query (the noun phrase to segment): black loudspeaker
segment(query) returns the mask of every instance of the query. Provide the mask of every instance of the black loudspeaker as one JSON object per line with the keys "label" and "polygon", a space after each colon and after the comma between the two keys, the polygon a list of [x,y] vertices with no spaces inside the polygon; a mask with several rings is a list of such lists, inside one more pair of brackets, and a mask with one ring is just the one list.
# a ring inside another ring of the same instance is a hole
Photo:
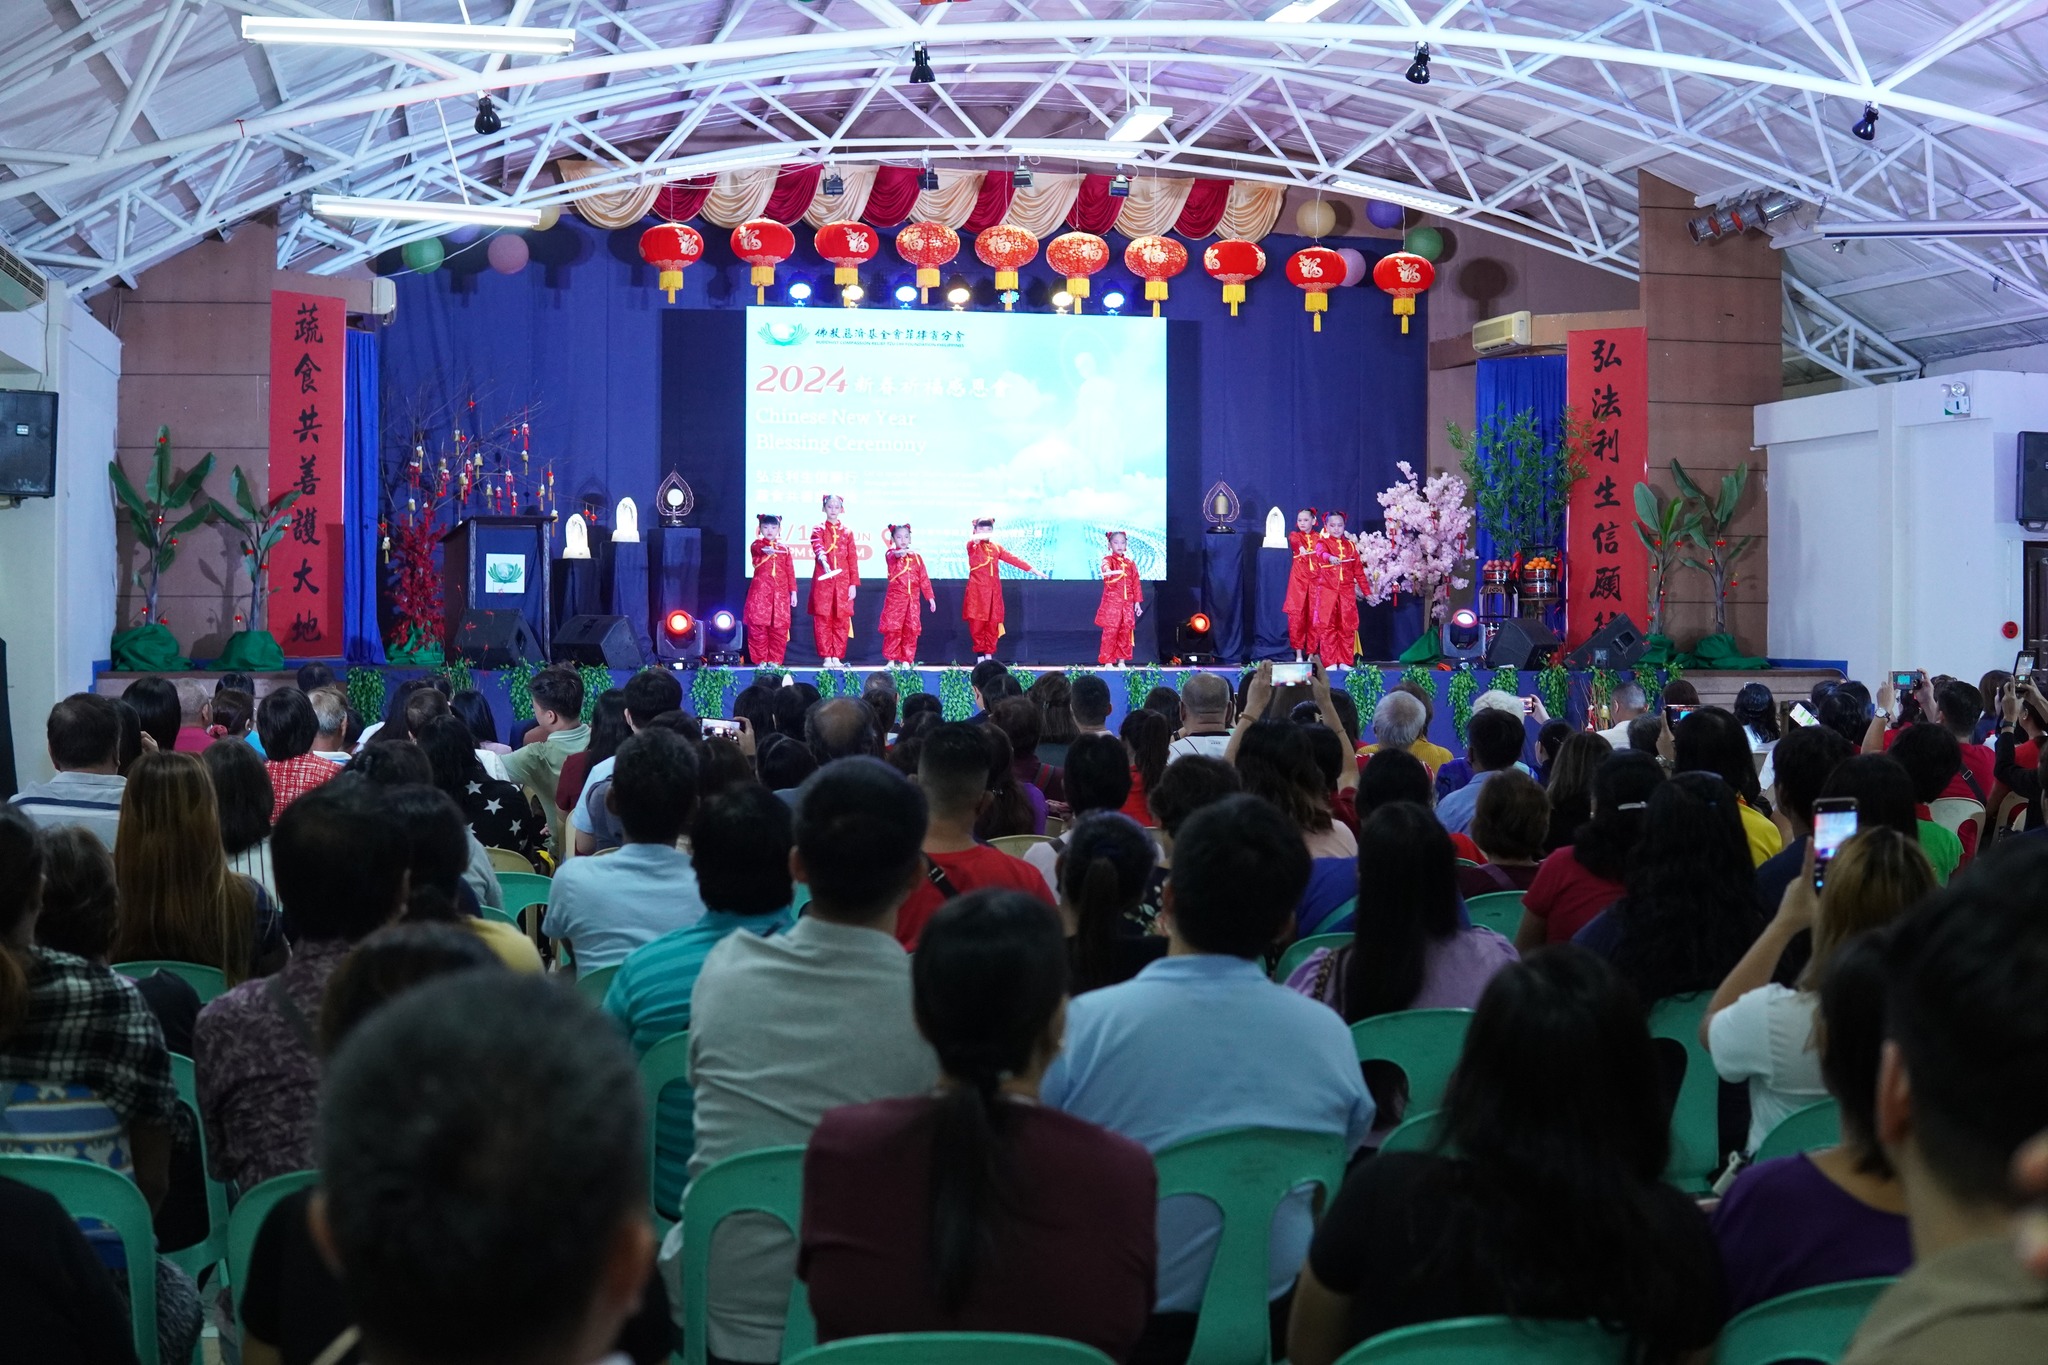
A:
{"label": "black loudspeaker", "polygon": [[2038,531],[2048,530],[2048,432],[2018,432],[2016,520],[2029,530]]}
{"label": "black loudspeaker", "polygon": [[471,665],[488,668],[503,668],[521,660],[542,663],[542,653],[523,614],[517,611],[470,609],[462,614],[450,639],[449,651]]}
{"label": "black loudspeaker", "polygon": [[637,669],[645,662],[626,618],[619,615],[605,616],[583,614],[572,617],[557,630],[553,643],[554,663],[596,664],[615,669]]}
{"label": "black loudspeaker", "polygon": [[1590,637],[1567,657],[1566,666],[1573,669],[1612,668],[1631,666],[1648,648],[1645,638],[1629,616],[1624,613],[1618,615]]}
{"label": "black loudspeaker", "polygon": [[54,497],[58,396],[55,392],[22,390],[0,390],[0,498]]}
{"label": "black loudspeaker", "polygon": [[1529,618],[1511,618],[1501,623],[1485,654],[1484,663],[1489,668],[1512,667],[1518,669],[1535,669],[1543,667],[1559,648],[1559,638],[1541,621]]}

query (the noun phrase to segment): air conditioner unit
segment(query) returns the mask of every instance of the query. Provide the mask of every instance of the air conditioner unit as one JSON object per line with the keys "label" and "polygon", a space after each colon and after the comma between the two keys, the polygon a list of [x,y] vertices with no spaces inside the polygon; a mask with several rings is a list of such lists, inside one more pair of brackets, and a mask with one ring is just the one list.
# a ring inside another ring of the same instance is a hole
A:
{"label": "air conditioner unit", "polygon": [[47,291],[46,279],[42,272],[18,255],[0,245],[0,311],[15,312],[25,311],[44,303]]}
{"label": "air conditioner unit", "polygon": [[1527,347],[1531,341],[1532,314],[1525,310],[1477,322],[1472,330],[1472,345],[1475,352],[1483,356]]}

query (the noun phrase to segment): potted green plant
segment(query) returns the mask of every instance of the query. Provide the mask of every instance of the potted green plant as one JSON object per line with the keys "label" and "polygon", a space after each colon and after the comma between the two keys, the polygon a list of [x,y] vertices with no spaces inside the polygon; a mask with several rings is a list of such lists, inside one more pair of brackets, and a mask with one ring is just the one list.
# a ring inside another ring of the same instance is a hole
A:
{"label": "potted green plant", "polygon": [[211,452],[183,474],[174,473],[167,425],[161,426],[142,487],[139,491],[116,462],[109,462],[110,483],[127,512],[130,527],[146,558],[132,574],[132,582],[145,594],[142,624],[116,633],[110,645],[113,668],[124,671],[163,671],[190,668],[158,611],[161,574],[175,561],[181,537],[214,516],[214,505],[209,499],[181,518],[175,515],[193,503],[216,462]]}
{"label": "potted green plant", "polygon": [[1767,666],[1764,659],[1743,655],[1727,627],[1728,590],[1736,584],[1735,572],[1738,561],[1756,541],[1754,534],[1731,538],[1729,531],[1745,491],[1749,470],[1746,461],[1722,477],[1717,492],[1709,497],[1675,459],[1671,461],[1673,480],[1694,511],[1685,541],[1700,557],[1686,556],[1683,564],[1707,577],[1714,590],[1714,631],[1693,646],[1691,657],[1695,666],[1726,668],[1751,668]]}
{"label": "potted green plant", "polygon": [[1667,502],[1646,483],[1636,483],[1633,493],[1636,513],[1635,529],[1648,554],[1648,634],[1651,640],[1651,652],[1669,656],[1671,645],[1665,631],[1665,616],[1671,577],[1678,567],[1697,520],[1683,496],[1674,496]]}
{"label": "potted green plant", "polygon": [[265,627],[269,560],[275,547],[292,527],[292,508],[302,495],[296,488],[268,501],[260,501],[239,464],[232,471],[232,492],[240,512],[215,500],[212,506],[215,515],[234,530],[240,539],[238,565],[249,574],[249,604],[246,614],[237,614],[238,629],[225,643],[215,667],[267,672],[283,667],[282,647]]}
{"label": "potted green plant", "polygon": [[1559,438],[1546,444],[1534,412],[1528,408],[1509,416],[1503,409],[1468,433],[1453,421],[1445,427],[1450,444],[1460,453],[1462,471],[1475,492],[1475,512],[1480,526],[1491,539],[1500,558],[1480,566],[1482,581],[1514,566],[1529,580],[1522,588],[1548,603],[1562,593],[1561,559],[1555,547],[1560,543],[1573,485],[1587,472],[1582,460],[1584,428],[1574,409],[1566,407],[1561,414]]}

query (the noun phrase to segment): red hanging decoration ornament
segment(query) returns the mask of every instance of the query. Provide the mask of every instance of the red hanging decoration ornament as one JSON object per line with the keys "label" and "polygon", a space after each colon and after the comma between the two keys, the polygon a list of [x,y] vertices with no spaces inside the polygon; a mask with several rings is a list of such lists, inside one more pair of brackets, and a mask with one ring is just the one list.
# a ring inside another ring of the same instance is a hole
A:
{"label": "red hanging decoration ornament", "polygon": [[1415,312],[1414,297],[1430,288],[1434,280],[1434,267],[1428,259],[1418,254],[1403,251],[1392,253],[1380,259],[1373,269],[1373,282],[1383,291],[1393,296],[1393,312],[1400,317],[1403,335],[1409,331],[1409,320]]}
{"label": "red hanging decoration ornament", "polygon": [[1180,243],[1170,238],[1155,235],[1135,238],[1127,245],[1124,254],[1125,267],[1145,281],[1144,296],[1152,305],[1152,316],[1160,315],[1160,302],[1168,298],[1168,280],[1185,270],[1189,259],[1187,249]]}
{"label": "red hanging decoration ornament", "polygon": [[975,253],[983,263],[996,269],[995,284],[999,294],[1004,295],[1003,304],[1005,311],[1011,311],[1013,299],[1009,297],[1018,291],[1019,281],[1018,270],[1036,257],[1040,246],[1037,237],[1023,228],[1009,224],[998,224],[982,231],[975,239]]}
{"label": "red hanging decoration ornament", "polygon": [[1336,251],[1320,247],[1307,247],[1290,256],[1285,267],[1288,281],[1305,291],[1305,308],[1313,317],[1315,331],[1320,332],[1322,315],[1328,308],[1328,290],[1341,284],[1346,274],[1345,264]]}
{"label": "red hanging decoration ornament", "polygon": [[1090,233],[1075,231],[1054,238],[1045,251],[1048,263],[1065,277],[1066,290],[1074,298],[1076,314],[1082,311],[1082,301],[1088,297],[1090,290],[1089,277],[1106,267],[1110,259],[1110,248],[1102,237]]}
{"label": "red hanging decoration ornament", "polygon": [[640,236],[639,247],[643,260],[659,271],[657,287],[666,292],[668,302],[673,303],[677,292],[683,285],[684,269],[700,260],[704,250],[704,238],[694,229],[684,224],[662,223],[648,229]]}
{"label": "red hanging decoration ornament", "polygon": [[917,267],[916,280],[922,302],[929,302],[929,290],[940,285],[940,268],[957,258],[960,248],[960,238],[953,229],[935,221],[919,221],[908,224],[899,231],[895,243],[898,254],[907,262]]}
{"label": "red hanging decoration ornament", "polygon": [[819,256],[834,265],[834,283],[843,289],[858,283],[858,268],[872,260],[879,250],[879,234],[875,229],[859,221],[838,220],[823,225],[816,233],[815,244]]}
{"label": "red hanging decoration ornament", "polygon": [[775,267],[793,254],[795,247],[794,236],[788,227],[769,219],[754,219],[743,223],[732,231],[731,244],[735,256],[751,266],[750,282],[757,288],[757,304],[765,302],[764,289],[774,282]]}
{"label": "red hanging decoration ornament", "polygon": [[1222,298],[1229,306],[1233,317],[1237,316],[1239,306],[1246,298],[1245,283],[1261,274],[1266,266],[1265,253],[1256,243],[1242,239],[1222,239],[1210,245],[1203,254],[1203,268],[1213,277],[1223,283]]}

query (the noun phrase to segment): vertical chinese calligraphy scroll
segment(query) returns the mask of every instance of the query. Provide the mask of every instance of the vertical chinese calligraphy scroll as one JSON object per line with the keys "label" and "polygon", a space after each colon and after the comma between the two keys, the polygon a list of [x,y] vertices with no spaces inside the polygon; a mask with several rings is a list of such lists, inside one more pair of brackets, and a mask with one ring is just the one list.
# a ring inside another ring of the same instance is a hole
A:
{"label": "vertical chinese calligraphy scroll", "polygon": [[269,625],[288,657],[338,656],[342,643],[344,397],[345,317],[343,300],[329,296],[276,291],[272,292],[268,490],[272,498],[293,487],[300,491],[289,530],[272,556]]}
{"label": "vertical chinese calligraphy scroll", "polygon": [[1586,424],[1585,476],[1573,485],[1567,525],[1567,647],[1575,647],[1623,612],[1642,622],[1648,587],[1645,549],[1632,528],[1635,484],[1646,478],[1648,430],[1647,344],[1644,327],[1577,330],[1568,333],[1567,401]]}

